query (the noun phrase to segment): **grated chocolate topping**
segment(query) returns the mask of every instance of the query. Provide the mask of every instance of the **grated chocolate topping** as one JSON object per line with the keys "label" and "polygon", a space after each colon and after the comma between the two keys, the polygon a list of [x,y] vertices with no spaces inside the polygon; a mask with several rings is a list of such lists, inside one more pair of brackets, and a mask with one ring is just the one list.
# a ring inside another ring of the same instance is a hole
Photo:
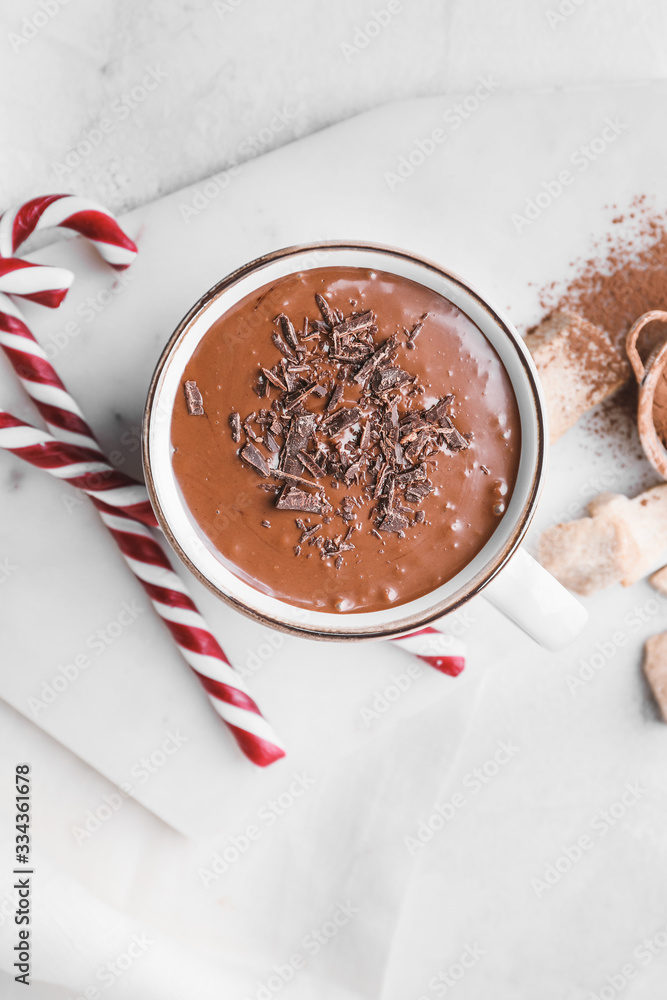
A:
{"label": "grated chocolate topping", "polygon": [[[414,326],[401,346],[396,335],[380,338],[380,322],[372,310],[346,315],[318,293],[314,300],[323,320],[306,318],[299,334],[289,317],[281,312],[275,319],[281,330],[269,332],[270,340],[284,357],[273,367],[259,366],[261,394],[270,399],[270,408],[241,417],[235,410],[228,416],[234,442],[243,443],[237,453],[244,462],[264,479],[276,480],[276,509],[324,515],[326,523],[339,516],[348,532],[330,539],[318,533],[323,524],[303,527],[293,549],[299,557],[304,547],[314,546],[322,559],[333,559],[337,570],[344,564],[344,553],[355,549],[354,532],[364,529],[358,512],[367,505],[365,529],[382,542],[381,532],[405,536],[412,525],[425,523],[420,504],[433,492],[428,463],[436,463],[440,453],[453,454],[468,447],[468,440],[455,428],[450,410],[455,396],[444,392],[435,404],[423,409],[418,403],[423,390],[417,375],[397,363],[399,352],[408,346],[412,351],[427,314]],[[345,493],[340,499],[329,496],[321,481],[330,476],[329,488],[335,491],[361,485],[360,497]],[[313,400],[327,396],[326,404],[310,409]]]}

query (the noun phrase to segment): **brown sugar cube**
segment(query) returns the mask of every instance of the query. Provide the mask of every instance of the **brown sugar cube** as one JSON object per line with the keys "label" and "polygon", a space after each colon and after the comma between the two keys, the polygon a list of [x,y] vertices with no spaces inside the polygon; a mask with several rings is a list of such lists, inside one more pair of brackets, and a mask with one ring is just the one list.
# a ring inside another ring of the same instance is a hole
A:
{"label": "brown sugar cube", "polygon": [[667,486],[662,485],[649,490],[631,500],[622,494],[603,493],[594,498],[588,505],[589,515],[598,522],[612,523],[626,540],[626,554],[620,583],[628,587],[645,576],[660,554],[667,546]]}
{"label": "brown sugar cube", "polygon": [[663,632],[649,638],[645,643],[643,669],[648,683],[653,693],[664,720],[667,722],[667,632]]}
{"label": "brown sugar cube", "polygon": [[619,525],[623,525],[636,546],[637,557],[627,568],[621,583],[625,586],[629,586],[646,576],[648,572],[667,547],[667,484],[648,490],[626,503],[604,507],[603,516],[616,518]]}
{"label": "brown sugar cube", "polygon": [[666,565],[649,576],[649,583],[662,594],[667,595],[667,567]]}
{"label": "brown sugar cube", "polygon": [[616,521],[602,517],[586,517],[567,523],[554,526],[544,531],[539,544],[539,560],[548,571],[568,589],[585,596],[621,581],[628,567],[636,561],[637,554],[631,538]]}
{"label": "brown sugar cube", "polygon": [[550,422],[551,442],[555,442],[589,410],[615,392],[629,379],[631,372],[629,362],[613,346],[606,332],[575,313],[562,311],[553,313],[525,337],[525,341],[538,370],[546,399]]}
{"label": "brown sugar cube", "polygon": [[598,494],[588,502],[587,508],[589,517],[595,517],[602,512],[606,508],[613,510],[612,504],[628,502],[628,498],[622,494],[607,492],[603,492]]}
{"label": "brown sugar cube", "polygon": [[544,532],[539,542],[539,557],[543,566],[567,588],[585,596],[618,582],[628,587],[645,576],[658,557],[667,547],[667,484],[651,489],[631,500],[622,494],[601,494],[589,503],[589,516],[551,527]]}

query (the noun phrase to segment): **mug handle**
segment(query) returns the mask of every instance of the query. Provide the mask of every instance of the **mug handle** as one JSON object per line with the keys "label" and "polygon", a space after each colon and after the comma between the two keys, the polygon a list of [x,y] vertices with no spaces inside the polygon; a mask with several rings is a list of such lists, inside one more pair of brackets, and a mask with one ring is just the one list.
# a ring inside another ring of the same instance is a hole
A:
{"label": "mug handle", "polygon": [[571,594],[545,569],[523,549],[519,548],[499,574],[487,584],[482,593],[485,598],[543,647],[553,652],[566,647],[580,634],[588,619],[588,613],[581,603]]}

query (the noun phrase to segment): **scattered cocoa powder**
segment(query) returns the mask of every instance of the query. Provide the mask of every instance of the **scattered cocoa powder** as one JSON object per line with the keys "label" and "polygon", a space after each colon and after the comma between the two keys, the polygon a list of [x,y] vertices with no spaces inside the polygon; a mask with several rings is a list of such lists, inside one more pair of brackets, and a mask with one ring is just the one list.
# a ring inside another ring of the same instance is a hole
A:
{"label": "scattered cocoa powder", "polygon": [[[540,303],[547,310],[568,309],[579,313],[589,321],[607,331],[616,347],[624,352],[626,335],[634,321],[644,312],[655,309],[667,309],[667,219],[654,213],[643,196],[635,199],[627,215],[616,215],[611,221],[612,226],[624,227],[617,230],[611,229],[597,246],[597,252],[587,260],[573,263],[577,273],[564,290],[551,286],[542,291]],[[660,331],[655,330],[654,338],[659,339]]]}
{"label": "scattered cocoa powder", "polygon": [[624,469],[636,461],[641,461],[644,456],[637,428],[637,391],[634,383],[629,383],[612,397],[606,400],[582,418],[582,424],[591,435],[597,438],[613,437],[619,446],[619,453],[616,460],[620,469]]}
{"label": "scattered cocoa powder", "polygon": [[[608,233],[594,244],[589,257],[573,262],[574,275],[565,286],[554,283],[541,290],[540,304],[548,312],[555,310],[571,310],[607,332],[619,351],[625,355],[625,338],[634,321],[648,310],[667,309],[667,218],[657,212],[644,196],[635,197],[626,213],[620,213],[615,206]],[[634,381],[584,418],[590,432],[597,436],[612,436],[622,441],[624,457],[642,457],[643,453],[636,428],[637,388]],[[650,325],[640,338],[640,353],[645,357],[665,338],[665,326],[656,323]],[[658,428],[667,443],[667,418]],[[667,377],[664,391],[655,393],[660,400],[667,396]]]}

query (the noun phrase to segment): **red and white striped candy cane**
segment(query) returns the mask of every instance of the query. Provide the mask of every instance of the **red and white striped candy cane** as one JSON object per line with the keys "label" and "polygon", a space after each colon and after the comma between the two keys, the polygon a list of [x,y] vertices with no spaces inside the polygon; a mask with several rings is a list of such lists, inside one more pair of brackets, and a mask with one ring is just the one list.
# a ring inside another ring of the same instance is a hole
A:
{"label": "red and white striped candy cane", "polygon": [[55,308],[61,304],[75,276],[69,270],[57,267],[40,265],[17,258],[0,258],[0,292],[17,295],[44,306]]}
{"label": "red and white striped candy cane", "polygon": [[465,645],[461,640],[429,626],[410,634],[392,639],[395,644],[408,653],[439,671],[453,677],[458,676],[463,670],[465,666]]}
{"label": "red and white striped candy cane", "polygon": [[91,200],[68,194],[58,194],[38,197],[6,211],[0,218],[0,257],[12,257],[21,245],[32,233],[55,227],[66,228],[86,237],[94,243],[102,257],[117,270],[125,269],[132,263],[137,253],[137,246],[122,230],[111,213],[102,206]]}
{"label": "red and white striped candy cane", "polygon": [[239,676],[235,671],[188,594],[182,581],[173,570],[163,551],[146,528],[125,515],[112,511],[96,500],[95,504],[103,521],[115,539],[127,563],[144,587],[155,609],[168,627],[183,657],[194,672],[207,693],[213,707],[227,725],[245,755],[257,765],[265,766],[284,756],[284,750]]}
{"label": "red and white striped candy cane", "polygon": [[[24,388],[35,403],[48,428],[61,439],[73,445],[99,451],[99,447],[90,428],[77,404],[67,391],[50,361],[25,322],[18,307],[7,295],[0,294],[0,343]],[[116,476],[127,484],[139,485],[119,471]],[[147,496],[144,492],[147,517],[150,507]],[[156,524],[154,517],[149,523]]]}
{"label": "red and white striped candy cane", "polygon": [[155,516],[146,497],[145,487],[135,482],[111,466],[103,457],[97,448],[89,449],[57,440],[47,432],[35,428],[0,409],[0,446],[30,463],[41,468],[78,489],[83,490],[93,497],[104,501],[108,506],[122,510],[132,517],[151,526],[155,524]]}
{"label": "red and white striped candy cane", "polygon": [[88,492],[103,521],[113,536],[130,568],[145,589],[155,609],[169,629],[183,657],[199,679],[216,711],[231,731],[244,754],[255,764],[264,767],[284,756],[284,749],[247,691],[242,680],[233,670],[218,642],[208,629],[180,578],[174,573],[166,556],[147,528],[125,512],[131,510],[131,505],[111,507],[107,501],[119,498],[115,489],[99,488],[95,476],[106,468],[98,453],[57,441],[46,432],[37,429],[0,410],[0,447],[59,478]]}
{"label": "red and white striped candy cane", "polygon": [[[118,543],[128,563],[170,629],[188,663],[196,673],[218,713],[229,726],[245,755],[262,767],[284,756],[284,752],[256,705],[234,673],[215,637],[211,634],[157,542],[138,521],[151,525],[157,524],[144,488],[116,471],[107,463],[86,421],[11,300],[0,293],[0,341],[23,384],[60,442],[0,411],[0,434],[9,450],[87,492]],[[92,239],[103,257],[119,270],[131,264],[137,249],[106,210],[96,204],[68,196],[49,196],[26,203],[0,217],[0,257],[13,253],[34,230],[61,225]],[[0,262],[0,274],[6,278],[1,290],[52,306],[60,304],[74,276],[62,269],[43,268],[13,259]],[[163,585],[156,584],[155,574],[162,576]]]}
{"label": "red and white striped candy cane", "polygon": [[[80,409],[63,384],[53,366],[27,326],[17,305],[7,297],[7,293],[54,307],[61,303],[73,279],[71,272],[60,268],[36,265],[15,258],[3,259],[0,254],[0,343],[22,384],[35,403],[47,426],[60,440],[98,452],[102,461],[106,461],[93,434]],[[6,220],[13,219],[11,244],[15,249],[36,227],[59,224],[54,216],[49,223],[49,213],[44,210],[55,201],[48,197],[35,200],[0,216],[0,244],[8,242]],[[132,513],[145,523],[155,526],[156,521],[144,487],[117,470],[110,470],[113,487],[121,488],[132,494]],[[107,220],[106,236],[115,240],[114,246],[133,245],[109,213],[95,205],[96,215],[103,214]],[[87,235],[91,231],[89,223],[79,219],[76,229]],[[54,196],[59,205],[66,196]],[[112,243],[103,243],[104,247],[111,249]]]}
{"label": "red and white striped candy cane", "polygon": [[98,448],[93,434],[82,414],[29,329],[16,305],[6,295],[16,295],[54,307],[61,303],[74,277],[68,270],[33,265],[12,256],[33,232],[53,227],[69,228],[90,239],[105,260],[118,269],[125,269],[134,259],[138,250],[108,211],[94,202],[69,195],[53,195],[37,198],[6,211],[0,218],[0,341],[25,389],[33,399],[50,429],[56,436],[71,443],[90,448]]}

